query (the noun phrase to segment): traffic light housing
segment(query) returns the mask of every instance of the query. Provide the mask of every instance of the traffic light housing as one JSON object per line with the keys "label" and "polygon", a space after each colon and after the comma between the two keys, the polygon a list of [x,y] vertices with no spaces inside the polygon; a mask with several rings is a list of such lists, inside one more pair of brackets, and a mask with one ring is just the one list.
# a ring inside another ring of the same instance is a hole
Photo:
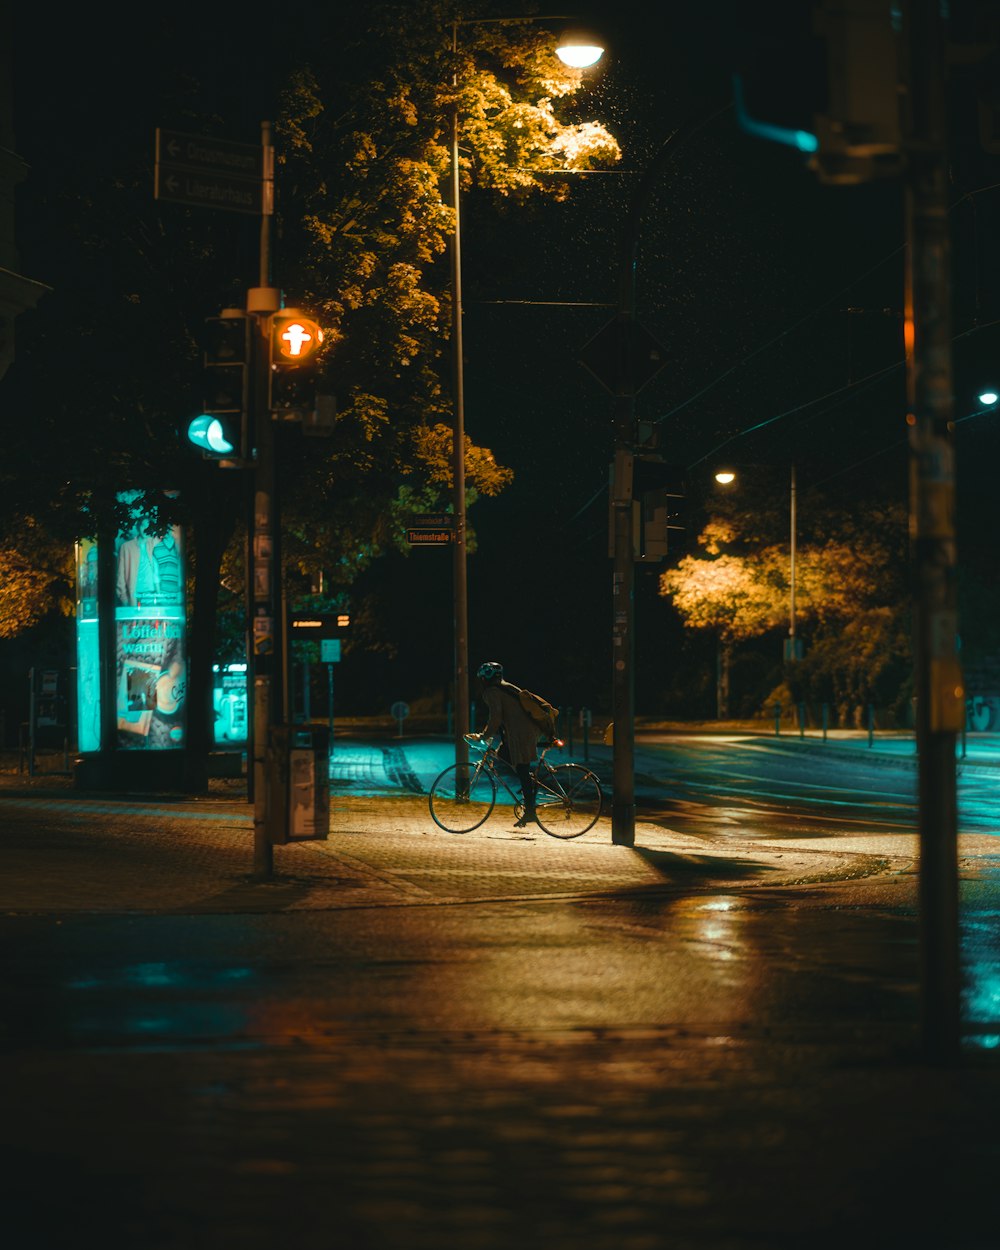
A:
{"label": "traffic light housing", "polygon": [[301,310],[292,308],[272,313],[270,334],[269,409],[276,420],[313,422],[317,407],[317,381],[319,369],[319,350],[323,340],[323,332],[316,320]]}
{"label": "traffic light housing", "polygon": [[614,557],[614,533],[613,500],[625,491],[632,497],[632,524],[633,558],[636,563],[653,564],[663,561],[668,556],[670,531],[681,531],[679,502],[687,493],[685,470],[666,462],[657,454],[648,453],[624,456],[619,470],[626,475],[626,481],[616,484],[614,462],[609,469],[609,556]]}
{"label": "traffic light housing", "polygon": [[803,5],[776,35],[762,41],[750,54],[734,81],[734,104],[739,127],[755,137],[791,146],[808,156],[808,165],[824,184],[852,185],[899,174],[904,160],[901,120],[899,14],[889,0],[818,0],[814,6]]}
{"label": "traffic light housing", "polygon": [[240,310],[227,310],[220,316],[206,319],[203,364],[203,401],[201,413],[188,424],[187,435],[189,440],[201,449],[205,459],[246,461],[250,456],[249,418],[250,336],[250,318]]}

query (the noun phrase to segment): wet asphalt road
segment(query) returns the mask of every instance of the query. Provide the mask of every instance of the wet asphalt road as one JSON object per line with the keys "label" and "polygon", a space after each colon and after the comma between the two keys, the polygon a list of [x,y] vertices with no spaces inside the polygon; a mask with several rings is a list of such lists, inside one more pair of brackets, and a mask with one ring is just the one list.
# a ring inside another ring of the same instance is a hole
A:
{"label": "wet asphalt road", "polygon": [[[723,775],[738,788],[730,753],[709,773],[668,780],[656,823],[686,829],[685,855],[647,852],[636,884],[601,889],[601,873],[635,852],[606,845],[513,839],[503,822],[461,840],[427,829],[419,800],[337,798],[341,835],[327,851],[291,847],[272,886],[245,884],[245,812],[207,804],[201,818],[159,807],[2,806],[4,837],[75,904],[25,910],[8,903],[0,920],[5,1003],[0,1090],[6,1221],[16,1246],[62,1247],[84,1236],[112,1248],[344,1247],[348,1250],[542,1250],[742,1250],[916,1244],[967,1250],[995,1247],[1000,1067],[988,1025],[1000,1015],[1000,944],[990,843],[964,875],[967,1008],[982,1025],[956,1069],[929,1068],[918,1055],[914,840],[892,817],[875,823],[882,799],[840,813],[811,801],[834,784],[825,772],[793,806],[789,782],[740,801],[719,792]],[[699,857],[691,847],[764,840],[771,856],[855,846],[867,864],[881,846],[883,869],[857,878],[768,887],[755,860]],[[128,907],[129,861],[144,881],[157,872],[178,891],[162,911]],[[550,871],[573,858],[577,884],[545,898]],[[197,907],[182,892],[210,871],[221,875]]]}

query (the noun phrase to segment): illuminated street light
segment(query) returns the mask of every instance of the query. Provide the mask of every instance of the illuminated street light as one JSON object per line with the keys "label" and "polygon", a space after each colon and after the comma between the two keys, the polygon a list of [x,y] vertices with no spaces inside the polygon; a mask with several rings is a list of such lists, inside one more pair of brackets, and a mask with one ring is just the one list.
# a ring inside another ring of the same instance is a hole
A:
{"label": "illuminated street light", "polygon": [[595,65],[601,58],[605,50],[602,43],[591,32],[571,31],[565,32],[560,38],[556,48],[556,52],[561,61],[569,67],[583,69]]}
{"label": "illuminated street light", "polygon": [[990,390],[985,390],[979,394],[978,399],[980,403],[987,407],[991,407],[997,404],[1000,397],[997,392]]}
{"label": "illuminated street light", "polygon": [[[468,746],[464,736],[469,732],[470,698],[468,653],[468,596],[466,526],[463,325],[458,91],[451,111],[450,158],[451,205],[455,213],[451,251],[452,300],[453,436],[452,462],[454,523],[452,549],[453,553],[455,675],[455,740],[456,764],[468,761]],[[597,63],[604,51],[592,35],[567,32],[559,41],[557,54],[564,63],[582,68]],[[460,26],[522,22],[574,20],[572,15],[561,14],[511,18],[456,19],[452,23],[453,86],[457,88],[458,31]]]}
{"label": "illuminated street light", "polygon": [[736,478],[735,472],[728,470],[721,470],[715,473],[714,477],[717,482],[723,485],[728,485],[734,482]]}

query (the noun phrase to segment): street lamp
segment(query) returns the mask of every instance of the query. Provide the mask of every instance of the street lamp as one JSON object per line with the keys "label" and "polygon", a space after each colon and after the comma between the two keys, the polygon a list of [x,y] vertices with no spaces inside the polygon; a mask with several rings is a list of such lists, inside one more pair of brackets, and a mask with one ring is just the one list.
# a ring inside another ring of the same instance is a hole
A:
{"label": "street lamp", "polygon": [[[801,658],[801,647],[796,634],[797,615],[796,606],[797,504],[796,464],[792,463],[790,467],[790,514],[789,523],[790,545],[789,633],[785,648],[785,660],[794,661]],[[726,468],[715,472],[714,479],[721,485],[730,485],[736,481],[737,475],[733,469]]]}
{"label": "street lamp", "polygon": [[[455,680],[455,741],[456,763],[467,763],[468,747],[464,736],[469,732],[470,694],[468,651],[468,594],[466,528],[465,445],[462,278],[458,94],[456,89],[450,122],[450,158],[451,204],[454,214],[451,256],[452,317],[453,427],[453,504],[454,520],[453,549]],[[555,52],[565,64],[578,68],[590,67],[599,60],[604,50],[601,42],[587,32],[566,30],[559,39]],[[458,88],[458,31],[460,26],[528,22],[573,20],[571,15],[540,15],[514,18],[455,19],[452,23],[453,88]]]}

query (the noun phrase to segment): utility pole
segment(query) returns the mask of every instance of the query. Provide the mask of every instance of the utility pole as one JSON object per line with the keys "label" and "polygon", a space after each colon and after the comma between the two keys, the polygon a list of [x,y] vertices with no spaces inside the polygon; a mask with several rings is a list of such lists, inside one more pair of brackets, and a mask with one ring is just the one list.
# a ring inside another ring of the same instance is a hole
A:
{"label": "utility pole", "polygon": [[613,765],[612,842],[618,845],[633,846],[635,841],[634,732],[635,711],[635,626],[634,473],[636,442],[636,395],[650,375],[645,334],[636,317],[637,259],[639,229],[655,180],[680,145],[731,106],[727,106],[669,135],[645,171],[631,204],[621,255],[616,319],[612,322],[615,346],[614,377],[614,447],[611,485],[613,582],[612,587],[612,679]]}
{"label": "utility pole", "polygon": [[253,475],[252,533],[249,537],[248,575],[252,581],[252,613],[249,654],[253,693],[254,876],[268,880],[273,874],[272,822],[274,814],[268,765],[272,726],[283,724],[283,622],[281,618],[280,528],[275,493],[274,436],[269,400],[270,342],[270,317],[280,306],[280,292],[270,285],[270,233],[273,210],[273,153],[270,122],[261,122],[264,175],[259,260],[259,286],[248,291],[247,312],[253,316],[251,365],[252,373],[250,414],[255,452]]}
{"label": "utility pole", "polygon": [[913,559],[916,657],[916,732],[919,762],[920,932],[922,1038],[927,1059],[944,1064],[957,1060],[960,1046],[960,976],[957,849],[956,737],[964,725],[965,696],[958,654],[953,416],[948,215],[948,181],[944,79],[945,29],[938,0],[911,0],[904,8],[903,46],[906,125],[905,205],[907,252],[905,314],[907,398],[910,445],[910,527]]}
{"label": "utility pole", "polygon": [[[468,598],[466,530],[464,381],[459,140],[458,104],[456,99],[451,112],[451,193],[454,221],[451,251],[452,313],[453,411],[453,508],[454,516],[453,553],[455,748],[456,765],[468,763],[468,745],[464,736],[469,732],[470,696],[468,645]],[[452,61],[457,65],[458,21],[452,27]],[[453,74],[453,84],[457,84],[457,68]]]}

